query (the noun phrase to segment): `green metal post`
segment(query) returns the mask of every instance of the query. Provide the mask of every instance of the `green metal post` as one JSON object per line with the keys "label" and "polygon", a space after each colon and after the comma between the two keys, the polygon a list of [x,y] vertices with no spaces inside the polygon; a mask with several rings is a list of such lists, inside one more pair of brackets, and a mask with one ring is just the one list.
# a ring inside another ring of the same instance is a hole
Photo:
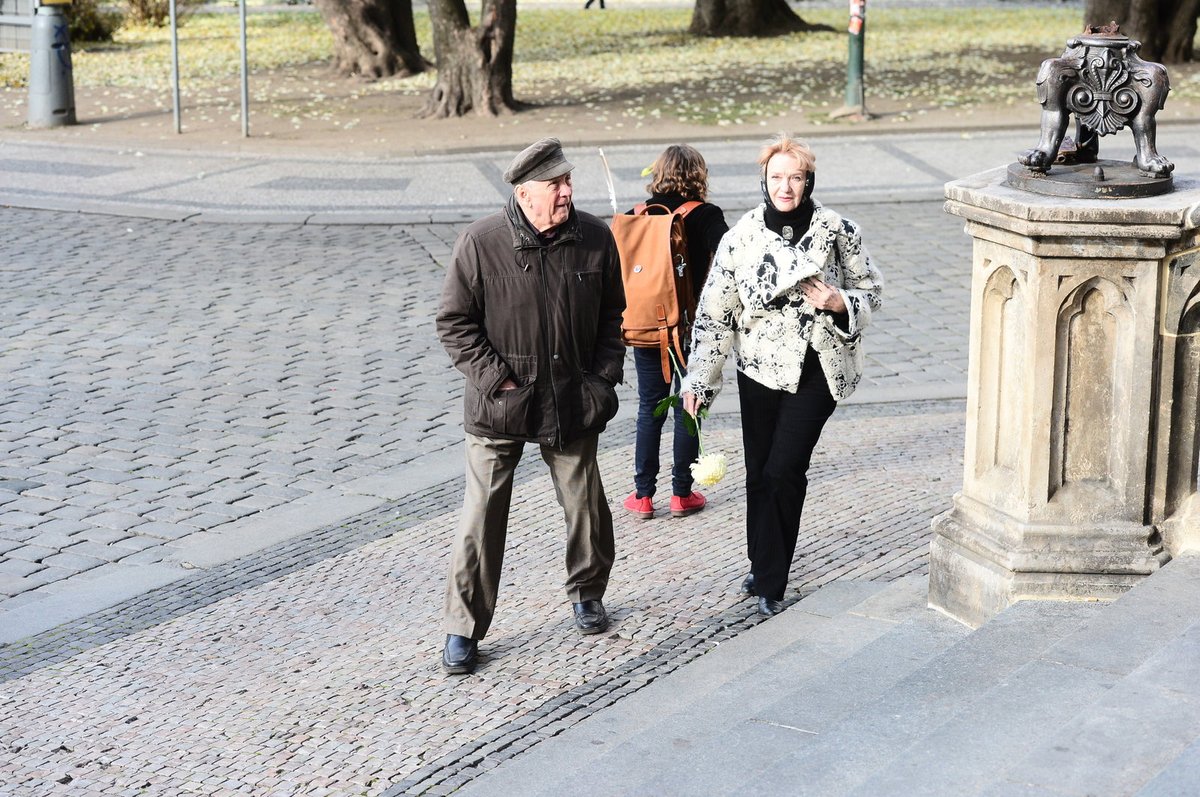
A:
{"label": "green metal post", "polygon": [[863,81],[864,44],[866,23],[865,19],[867,0],[850,0],[849,47],[845,104],[847,108],[863,109],[865,104]]}

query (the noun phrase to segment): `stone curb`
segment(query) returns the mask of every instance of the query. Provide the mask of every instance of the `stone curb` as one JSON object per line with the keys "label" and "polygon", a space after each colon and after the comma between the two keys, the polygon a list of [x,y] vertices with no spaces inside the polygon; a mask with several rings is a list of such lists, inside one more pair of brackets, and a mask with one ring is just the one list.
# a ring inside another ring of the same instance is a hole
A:
{"label": "stone curb", "polygon": [[99,611],[106,610],[153,591],[193,577],[196,572],[219,568],[244,557],[252,557],[278,546],[356,521],[384,506],[461,479],[461,464],[457,450],[443,450],[427,453],[406,465],[360,479],[206,531],[192,533],[185,541],[163,545],[164,560],[148,564],[111,563],[76,578],[46,586],[47,598],[0,612],[0,649]]}

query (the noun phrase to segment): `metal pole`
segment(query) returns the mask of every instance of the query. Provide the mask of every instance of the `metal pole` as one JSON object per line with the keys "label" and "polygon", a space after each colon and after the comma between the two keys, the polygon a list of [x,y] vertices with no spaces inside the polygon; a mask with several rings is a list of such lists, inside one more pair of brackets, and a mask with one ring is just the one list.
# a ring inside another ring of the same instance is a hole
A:
{"label": "metal pole", "polygon": [[176,7],[176,0],[169,0],[169,18],[171,33],[171,75],[173,90],[173,116],[176,134],[181,134],[180,83],[178,48],[178,33]]}
{"label": "metal pole", "polygon": [[42,0],[32,16],[30,34],[30,69],[28,83],[28,123],[31,128],[44,128],[77,124],[73,85],[73,74],[68,20],[59,0]]}
{"label": "metal pole", "polygon": [[852,109],[865,109],[865,103],[863,81],[863,66],[867,0],[850,0],[849,45],[849,52],[845,101],[846,107]]}
{"label": "metal pole", "polygon": [[246,0],[239,0],[241,64],[241,110],[242,132],[243,137],[249,137],[249,117],[248,112],[249,104],[248,81],[247,32]]}

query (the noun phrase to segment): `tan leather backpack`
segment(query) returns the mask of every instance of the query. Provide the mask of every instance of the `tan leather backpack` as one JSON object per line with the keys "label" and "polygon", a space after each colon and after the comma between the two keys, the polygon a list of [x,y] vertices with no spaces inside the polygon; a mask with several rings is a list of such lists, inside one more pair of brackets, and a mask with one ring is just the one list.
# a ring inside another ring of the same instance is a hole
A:
{"label": "tan leather backpack", "polygon": [[674,351],[680,366],[686,367],[682,344],[690,334],[695,311],[695,294],[687,258],[687,244],[683,219],[702,202],[689,201],[672,211],[662,205],[637,204],[632,214],[620,214],[613,217],[612,230],[619,251],[626,303],[622,324],[622,335],[626,345],[641,348],[656,348],[660,350],[664,381],[671,383],[670,350]]}

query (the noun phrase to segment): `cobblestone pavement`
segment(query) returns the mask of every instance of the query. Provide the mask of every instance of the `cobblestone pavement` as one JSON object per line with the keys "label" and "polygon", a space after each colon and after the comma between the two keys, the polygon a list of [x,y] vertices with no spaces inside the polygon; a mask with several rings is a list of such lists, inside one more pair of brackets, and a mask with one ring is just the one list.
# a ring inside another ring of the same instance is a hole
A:
{"label": "cobblestone pavement", "polygon": [[93,216],[83,226],[61,214],[3,210],[5,286],[0,364],[6,383],[0,406],[0,595],[36,600],[39,588],[111,562],[142,563],[161,560],[166,544],[327,490],[332,486],[408,462],[423,451],[449,446],[461,438],[448,394],[458,391],[431,326],[440,275],[433,259],[452,230],[433,226],[414,233],[389,229],[199,226]]}
{"label": "cobblestone pavement", "polygon": [[[732,456],[732,470],[706,512],[685,521],[619,519],[620,556],[607,602],[616,620],[612,633],[588,640],[574,635],[560,584],[560,513],[536,455],[522,464],[499,615],[475,677],[447,680],[438,669],[440,598],[449,538],[461,497],[460,381],[436,343],[430,319],[456,226],[326,227],[197,224],[124,219],[5,209],[1,268],[10,291],[0,311],[5,390],[0,411],[0,630],[63,600],[82,602],[65,622],[49,622],[0,646],[0,770],[0,795],[101,794],[439,794],[627,694],[758,620],[735,593],[744,568],[737,414],[714,415],[709,439]],[[938,202],[839,206],[862,224],[888,279],[888,307],[875,321],[869,384],[834,416],[813,469],[810,511],[792,581],[798,597],[835,578],[889,579],[924,570],[930,516],[946,507],[960,477],[961,401],[895,401],[964,394],[969,242]],[[611,499],[619,499],[631,480],[633,388],[624,386],[622,412],[605,437],[601,462]],[[170,568],[171,577],[94,608],[85,588],[103,573],[132,582],[153,566]],[[356,505],[347,484],[392,481],[391,499]],[[258,541],[244,553],[195,564],[184,559],[208,548],[241,550],[247,539]]]}
{"label": "cobblestone pavement", "polygon": [[[599,640],[575,637],[559,586],[559,512],[535,455],[522,468],[500,612],[477,676],[447,681],[437,669],[441,581],[460,493],[461,381],[435,340],[431,320],[457,223],[380,225],[210,224],[4,208],[0,268],[9,289],[0,311],[0,367],[7,377],[0,409],[0,641],[0,769],[11,773],[0,794],[439,794],[677,666],[758,620],[734,592],[742,574],[741,493],[735,413],[715,414],[708,433],[735,461],[707,512],[687,521],[619,522],[621,552],[608,602],[617,624]],[[831,423],[813,471],[813,496],[792,586],[804,594],[835,578],[888,579],[923,570],[930,516],[946,507],[958,481],[961,408],[957,402],[912,403],[913,399],[960,398],[965,392],[969,241],[938,201],[838,202],[835,207],[861,223],[887,279],[887,304],[871,331],[867,382]],[[629,489],[634,389],[625,385],[622,412],[603,441],[602,464],[613,502]]]}
{"label": "cobblestone pavement", "polygon": [[[366,479],[404,480],[412,463],[440,452],[453,459],[461,439],[461,382],[436,341],[432,324],[445,259],[458,228],[452,225],[381,227],[196,224],[90,216],[8,209],[0,211],[5,233],[0,265],[8,291],[0,312],[0,371],[7,375],[0,403],[0,596],[0,627],[19,610],[29,611],[79,578],[124,577],[156,562],[178,577],[195,562],[200,541],[217,547],[304,528],[294,508],[332,506],[348,499],[344,487]],[[887,304],[870,337],[868,380],[859,398],[891,399],[964,394],[969,241],[938,203],[842,205],[843,212],[862,223],[887,279]],[[622,388],[625,414],[634,407],[632,385]]]}
{"label": "cobblestone pavement", "polygon": [[[575,634],[561,587],[560,517],[545,468],[530,454],[519,471],[500,608],[476,675],[449,679],[438,671],[440,595],[460,491],[458,479],[276,550],[205,572],[95,616],[0,650],[0,772],[7,773],[0,795],[253,795],[446,794],[462,783],[682,664],[758,620],[736,592],[744,569],[742,476],[736,415],[721,415],[709,421],[709,445],[731,455],[731,472],[710,494],[710,509],[687,520],[617,518],[619,556],[606,602],[615,618],[611,632],[592,638]],[[929,517],[945,508],[961,474],[961,401],[845,406],[833,416],[813,464],[809,505],[792,578],[792,600],[836,578],[888,580],[925,570]],[[612,493],[628,474],[633,424],[626,419],[607,432],[600,465]]]}

